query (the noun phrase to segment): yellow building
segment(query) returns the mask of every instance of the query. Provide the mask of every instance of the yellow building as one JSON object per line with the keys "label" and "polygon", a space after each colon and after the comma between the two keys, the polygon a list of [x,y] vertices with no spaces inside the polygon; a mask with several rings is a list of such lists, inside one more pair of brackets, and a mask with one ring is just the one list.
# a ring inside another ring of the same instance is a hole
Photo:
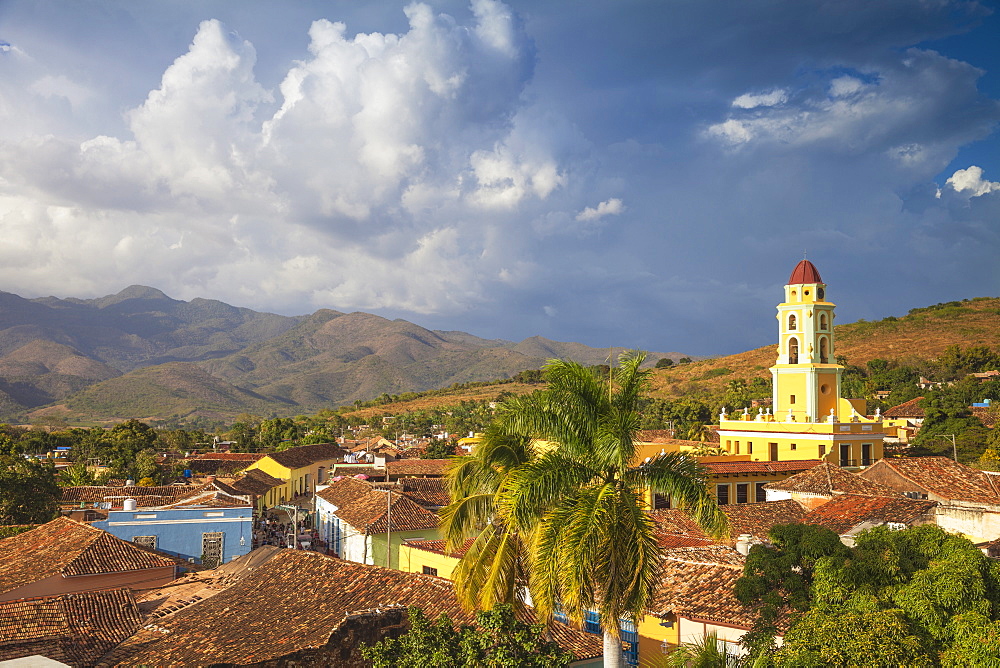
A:
{"label": "yellow building", "polygon": [[826,287],[814,265],[803,259],[794,269],[784,291],[784,301],[778,305],[779,339],[776,364],[771,368],[773,383],[773,412],[760,408],[755,415],[749,408],[734,407],[732,414],[725,407],[720,415],[719,436],[723,448],[735,455],[749,455],[752,461],[778,461],[820,459],[845,467],[865,467],[882,458],[884,433],[881,417],[869,418],[865,416],[865,401],[841,398],[840,380],[843,367],[836,363],[833,322],[835,305],[827,300]]}
{"label": "yellow building", "polygon": [[258,469],[275,478],[282,480],[284,484],[270,489],[262,496],[264,507],[271,507],[291,501],[297,497],[313,496],[317,484],[324,484],[334,464],[343,459],[344,452],[338,445],[325,443],[299,446],[266,455],[249,466],[245,470]]}

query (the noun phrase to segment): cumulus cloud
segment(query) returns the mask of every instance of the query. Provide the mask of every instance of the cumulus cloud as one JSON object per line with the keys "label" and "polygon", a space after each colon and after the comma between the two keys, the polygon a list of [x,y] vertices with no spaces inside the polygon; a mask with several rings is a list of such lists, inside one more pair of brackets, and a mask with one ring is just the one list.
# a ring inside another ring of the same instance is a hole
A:
{"label": "cumulus cloud", "polygon": [[622,200],[618,198],[613,198],[599,203],[597,207],[588,207],[576,215],[576,221],[595,221],[609,215],[618,215],[624,211],[624,206]]}
{"label": "cumulus cloud", "polygon": [[974,165],[964,169],[957,170],[952,176],[947,179],[946,184],[951,186],[956,191],[962,193],[966,193],[971,197],[977,197],[991,192],[1000,191],[1000,182],[993,182],[983,178],[983,169]]}
{"label": "cumulus cloud", "polygon": [[[532,108],[522,95],[535,67],[534,45],[514,11],[496,0],[472,0],[468,25],[417,2],[404,8],[409,28],[400,34],[350,33],[345,23],[316,19],[308,32],[308,56],[292,63],[275,91],[266,90],[255,77],[256,48],[217,20],[202,21],[189,47],[163,73],[159,86],[125,116],[130,135],[102,135],[79,141],[57,136],[39,136],[0,145],[0,217],[8,234],[8,248],[33,259],[31,281],[39,290],[59,283],[50,274],[80,273],[77,290],[113,290],[121,280],[151,283],[181,296],[202,293],[259,304],[303,302],[349,308],[391,308],[423,313],[459,311],[485,299],[488,280],[511,280],[506,250],[518,247],[518,235],[497,232],[517,224],[521,206],[549,201],[569,182],[563,158],[573,134],[550,130],[562,122]],[[37,95],[82,100],[88,92],[53,74],[26,86]],[[0,269],[9,286],[26,277],[16,261]],[[618,212],[613,199],[600,205],[598,217]]]}

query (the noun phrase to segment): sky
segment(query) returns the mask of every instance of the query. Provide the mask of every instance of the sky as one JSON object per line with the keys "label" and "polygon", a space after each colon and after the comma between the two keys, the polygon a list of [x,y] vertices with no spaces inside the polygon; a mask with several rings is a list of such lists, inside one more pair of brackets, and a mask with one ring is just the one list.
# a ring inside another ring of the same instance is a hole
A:
{"label": "sky", "polygon": [[939,302],[1000,294],[1000,7],[997,2],[933,0],[646,0],[300,1],[0,0],[0,289],[27,297],[100,297],[137,283],[158,288],[176,299],[210,298],[263,311],[299,316],[324,307],[406,319],[426,327],[518,341],[534,334],[562,341],[709,356],[738,352],[776,342],[775,306],[792,269],[805,255],[819,268],[840,323],[881,318]]}

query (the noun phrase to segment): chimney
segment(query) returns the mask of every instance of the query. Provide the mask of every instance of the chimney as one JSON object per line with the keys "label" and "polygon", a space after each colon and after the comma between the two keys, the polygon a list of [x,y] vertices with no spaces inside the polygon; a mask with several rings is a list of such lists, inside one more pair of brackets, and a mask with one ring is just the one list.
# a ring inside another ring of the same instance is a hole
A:
{"label": "chimney", "polygon": [[738,536],[735,547],[738,552],[743,556],[747,556],[752,543],[752,535],[744,533]]}
{"label": "chimney", "polygon": [[206,478],[207,483],[212,483],[216,480],[216,476],[214,475],[208,475]]}

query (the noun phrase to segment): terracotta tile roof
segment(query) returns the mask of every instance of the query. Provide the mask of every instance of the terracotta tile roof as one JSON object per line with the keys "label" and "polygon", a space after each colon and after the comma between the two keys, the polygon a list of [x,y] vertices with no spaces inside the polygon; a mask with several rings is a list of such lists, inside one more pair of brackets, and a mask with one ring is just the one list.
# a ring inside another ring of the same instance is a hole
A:
{"label": "terracotta tile roof", "polygon": [[663,509],[650,512],[649,516],[656,522],[656,535],[659,545],[664,548],[734,543],[740,534],[747,533],[761,540],[765,540],[769,531],[773,526],[798,522],[807,513],[797,502],[790,500],[747,504],[731,504],[721,507],[730,522],[730,537],[720,540],[711,540],[685,511],[677,509]]}
{"label": "terracotta tile roof", "polygon": [[112,589],[103,591],[78,593],[52,597],[29,599],[0,603],[0,661],[39,655],[74,666],[94,666],[102,656],[134,633],[142,621],[129,589]]}
{"label": "terracotta tile roof", "polygon": [[886,467],[928,492],[944,499],[1000,505],[1000,496],[992,480],[992,476],[954,461],[946,457],[936,456],[908,457],[884,458],[862,473],[869,475],[877,475],[880,467]]}
{"label": "terracotta tile roof", "polygon": [[802,523],[822,526],[843,534],[862,524],[878,525],[890,522],[908,524],[929,513],[936,506],[938,502],[900,497],[891,498],[875,496],[841,495],[811,511],[802,518]]}
{"label": "terracotta tile roof", "polygon": [[742,569],[746,559],[734,547],[727,545],[711,545],[709,546],[695,546],[667,549],[662,552],[663,558],[688,563],[728,566]]}
{"label": "terracotta tile roof", "polygon": [[102,530],[64,518],[59,518],[35,529],[0,541],[0,564],[5,565],[0,571],[0,592],[6,592],[54,575],[70,576],[89,575],[156,568],[175,565],[172,560],[122,540]]}
{"label": "terracotta tile roof", "polygon": [[244,499],[217,492],[212,494],[186,499],[176,503],[162,507],[166,509],[179,508],[206,507],[215,508],[228,508],[251,507],[251,504]]}
{"label": "terracotta tile roof", "polygon": [[[449,581],[434,577],[402,572],[335,559],[311,551],[277,550],[277,554],[216,595],[159,618],[139,630],[108,657],[111,663],[126,665],[175,666],[202,666],[214,664],[254,664],[275,660],[301,650],[323,647],[348,616],[359,611],[417,605],[432,617],[445,612],[457,623],[471,623],[473,618],[460,607]],[[553,631],[554,639],[582,659],[601,655],[602,638],[557,624]]]}
{"label": "terracotta tile roof", "polygon": [[859,494],[876,496],[899,497],[899,493],[882,484],[847,471],[836,465],[824,462],[807,471],[793,475],[786,479],[765,484],[764,488],[770,490],[804,493],[825,496],[832,496],[836,494]]}
{"label": "terracotta tile roof", "polygon": [[450,499],[445,484],[445,480],[441,478],[401,478],[396,481],[388,483],[382,482],[372,482],[374,489],[390,489],[405,495],[418,504],[426,508],[437,508],[450,504]]}
{"label": "terracotta tile roof", "polygon": [[972,415],[980,420],[985,427],[992,428],[996,426],[999,418],[997,407],[985,407],[973,406],[971,409]]}
{"label": "terracotta tile roof", "polygon": [[823,460],[791,460],[789,461],[727,461],[705,462],[701,464],[713,474],[750,473],[786,473],[792,471],[806,471],[821,464]]}
{"label": "terracotta tile roof", "polygon": [[[338,507],[337,516],[342,520],[363,533],[384,533],[388,530],[397,531],[410,531],[436,528],[439,524],[437,515],[425,509],[406,496],[395,492],[373,489],[371,484],[351,478],[346,478],[332,483],[317,495]],[[392,499],[387,501],[387,493]]]}
{"label": "terracotta tile roof", "polygon": [[890,418],[922,418],[925,416],[923,408],[918,405],[924,397],[918,397],[888,409],[882,413],[883,417]]}
{"label": "terracotta tile roof", "polygon": [[285,484],[285,481],[274,477],[259,469],[250,469],[241,477],[228,484],[237,494],[261,496],[267,493],[270,489]]}
{"label": "terracotta tile roof", "polygon": [[396,476],[413,476],[428,475],[443,476],[447,467],[451,460],[447,459],[407,459],[403,460],[393,461],[386,462],[386,470],[389,475]]}
{"label": "terracotta tile roof", "polygon": [[740,534],[749,534],[761,541],[766,540],[769,532],[773,526],[797,523],[806,515],[806,510],[798,503],[790,499],[760,503],[729,505],[722,507],[729,520],[730,524],[730,540],[734,542]]}
{"label": "terracotta tile roof", "polygon": [[653,615],[660,617],[676,614],[695,619],[721,622],[749,629],[756,618],[756,610],[743,606],[733,595],[735,583],[742,575],[743,557],[730,548],[724,557],[721,552],[707,551],[703,548],[684,548],[670,551],[663,556],[660,581],[649,608]]}
{"label": "terracotta tile roof", "polygon": [[146,508],[167,505],[203,493],[210,483],[198,485],[180,485],[145,487],[137,486],[122,487],[98,486],[63,487],[60,503],[63,507],[77,506],[81,503],[111,503],[112,508],[121,509],[125,498],[136,499],[138,507]]}
{"label": "terracotta tile roof", "polygon": [[343,458],[345,451],[337,444],[324,443],[292,447],[280,452],[268,453],[268,457],[282,466],[291,469],[303,468],[324,460],[338,460]]}

